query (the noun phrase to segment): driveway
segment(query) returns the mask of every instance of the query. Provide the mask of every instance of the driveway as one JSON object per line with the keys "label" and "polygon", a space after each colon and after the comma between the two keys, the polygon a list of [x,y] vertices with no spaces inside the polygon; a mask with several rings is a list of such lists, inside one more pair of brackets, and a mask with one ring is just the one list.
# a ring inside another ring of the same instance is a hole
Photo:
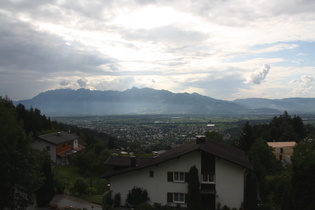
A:
{"label": "driveway", "polygon": [[[90,210],[102,210],[102,206],[100,205],[91,203],[76,197],[69,195],[61,194],[63,195],[55,195],[50,204],[57,204],[58,207],[71,207],[83,209],[84,208]],[[26,209],[29,210],[43,210],[52,209],[50,208],[44,208],[30,207]]]}
{"label": "driveway", "polygon": [[56,195],[52,200],[50,203],[53,204],[57,204],[59,208],[60,207],[70,206],[71,207],[84,209],[83,208],[90,210],[102,210],[102,206],[100,205],[91,203],[76,197],[68,195]]}

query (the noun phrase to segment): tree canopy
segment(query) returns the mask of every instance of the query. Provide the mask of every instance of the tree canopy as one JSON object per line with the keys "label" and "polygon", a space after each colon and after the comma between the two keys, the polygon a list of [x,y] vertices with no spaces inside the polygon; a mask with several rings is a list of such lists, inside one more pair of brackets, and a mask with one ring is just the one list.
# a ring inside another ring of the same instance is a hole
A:
{"label": "tree canopy", "polygon": [[35,191],[40,187],[42,181],[40,173],[40,168],[41,164],[38,157],[39,153],[38,151],[32,149],[30,145],[31,141],[24,132],[22,123],[18,121],[14,106],[9,99],[0,97],[0,137],[1,135],[0,144],[0,184],[1,188],[0,195],[0,209],[6,208],[15,209],[24,209],[29,205],[33,203]]}

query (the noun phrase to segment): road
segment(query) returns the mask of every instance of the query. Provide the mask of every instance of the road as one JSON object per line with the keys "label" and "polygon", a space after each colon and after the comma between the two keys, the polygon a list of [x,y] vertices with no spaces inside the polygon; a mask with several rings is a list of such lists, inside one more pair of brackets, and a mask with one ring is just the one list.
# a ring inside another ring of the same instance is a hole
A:
{"label": "road", "polygon": [[[100,205],[91,203],[81,199],[73,196],[67,195],[61,194],[63,195],[55,195],[55,196],[50,203],[51,204],[57,204],[58,207],[71,207],[83,209],[84,208],[90,210],[102,210],[102,206]],[[30,207],[26,210],[43,210],[52,209],[50,208],[44,208]]]}

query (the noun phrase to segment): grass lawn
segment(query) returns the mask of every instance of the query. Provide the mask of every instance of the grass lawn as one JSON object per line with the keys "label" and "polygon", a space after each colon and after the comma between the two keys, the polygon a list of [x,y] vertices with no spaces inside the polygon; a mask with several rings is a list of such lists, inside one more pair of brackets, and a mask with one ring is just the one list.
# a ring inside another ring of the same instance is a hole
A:
{"label": "grass lawn", "polygon": [[72,166],[55,166],[53,170],[54,170],[54,173],[62,175],[64,178],[65,176],[66,184],[65,193],[70,194],[70,188],[73,184],[76,178],[82,176],[78,167]]}
{"label": "grass lawn", "polygon": [[[53,169],[54,173],[57,174],[61,175],[65,178],[66,186],[65,191],[63,191],[67,194],[71,194],[70,189],[75,181],[77,177],[84,177],[90,186],[91,183],[93,187],[97,187],[100,183],[99,184],[100,180],[99,181],[98,177],[93,177],[92,175],[92,179],[89,177],[85,177],[85,174],[82,174],[82,173],[79,168],[80,167],[73,166],[69,166],[55,166]],[[106,184],[104,187],[105,188]]]}

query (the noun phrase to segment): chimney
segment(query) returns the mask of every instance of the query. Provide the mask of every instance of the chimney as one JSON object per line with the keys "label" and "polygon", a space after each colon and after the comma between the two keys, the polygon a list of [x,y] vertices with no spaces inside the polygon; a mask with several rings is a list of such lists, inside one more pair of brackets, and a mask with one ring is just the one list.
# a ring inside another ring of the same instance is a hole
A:
{"label": "chimney", "polygon": [[205,139],[207,138],[203,135],[197,135],[196,138],[196,144],[205,144]]}
{"label": "chimney", "polygon": [[136,167],[137,165],[136,157],[132,156],[134,157],[131,157],[130,162],[130,166],[132,167]]}

